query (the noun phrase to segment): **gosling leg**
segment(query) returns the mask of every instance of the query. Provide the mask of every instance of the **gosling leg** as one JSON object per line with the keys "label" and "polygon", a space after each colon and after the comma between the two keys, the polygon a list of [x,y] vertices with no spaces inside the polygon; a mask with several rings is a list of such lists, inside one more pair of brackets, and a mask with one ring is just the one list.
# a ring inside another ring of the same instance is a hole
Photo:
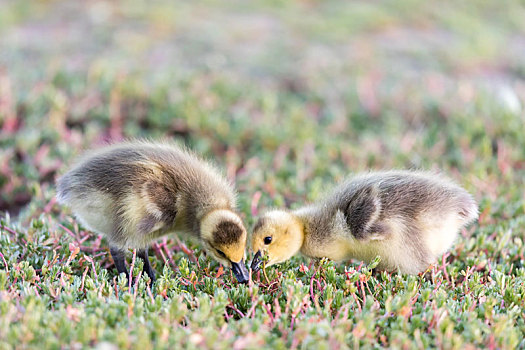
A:
{"label": "gosling leg", "polygon": [[125,258],[125,251],[118,248],[112,247],[110,247],[110,252],[119,275],[124,272],[128,281],[129,281],[129,275],[128,271],[126,267]]}
{"label": "gosling leg", "polygon": [[153,269],[150,264],[148,254],[148,248],[146,248],[142,250],[139,250],[137,254],[139,258],[141,258],[144,262],[143,269],[150,278],[152,283],[156,282],[155,281],[155,273]]}

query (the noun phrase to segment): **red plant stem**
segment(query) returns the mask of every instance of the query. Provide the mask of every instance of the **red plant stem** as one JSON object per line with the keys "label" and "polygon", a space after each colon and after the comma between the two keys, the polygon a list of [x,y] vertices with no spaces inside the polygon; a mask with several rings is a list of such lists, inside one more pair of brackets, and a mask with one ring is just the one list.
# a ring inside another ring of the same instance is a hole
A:
{"label": "red plant stem", "polygon": [[299,338],[295,337],[294,337],[292,341],[292,343],[290,349],[296,349],[298,346],[300,342]]}
{"label": "red plant stem", "polygon": [[361,305],[355,293],[351,293],[351,294],[356,302],[359,310],[361,312],[362,310]]}
{"label": "red plant stem", "polygon": [[494,336],[492,333],[489,337],[489,343],[488,348],[491,350],[497,349],[497,347]]}
{"label": "red plant stem", "polygon": [[[348,314],[349,310],[348,304],[345,304],[338,312],[336,315],[336,317],[332,320],[331,324],[333,328],[335,325],[335,321],[338,319],[346,320],[348,318]],[[344,312],[344,314],[342,318],[340,318],[340,313],[343,312]]]}
{"label": "red plant stem", "polygon": [[263,306],[265,309],[270,318],[271,324],[272,327],[274,323],[274,315],[272,314],[270,306],[268,304],[264,304],[263,302]]}
{"label": "red plant stem", "polygon": [[316,273],[316,270],[314,270],[314,271],[311,278],[310,285],[310,295],[313,302],[315,299],[315,297],[313,287],[314,278]]}
{"label": "red plant stem", "polygon": [[153,246],[154,249],[158,255],[160,255],[164,263],[165,264],[169,263],[168,262],[158,243],[154,243]]}
{"label": "red plant stem", "polygon": [[254,311],[256,307],[259,303],[260,302],[255,302],[257,303],[253,303],[251,308],[249,309],[247,315],[246,313],[246,317],[248,317],[252,316],[253,319],[254,313],[255,315]]}
{"label": "red plant stem", "polygon": [[165,240],[164,239],[161,245],[160,245],[163,250],[165,253],[169,262],[172,264],[173,264],[173,260],[172,255],[171,253],[167,247],[167,241]]}
{"label": "red plant stem", "polygon": [[231,304],[226,306],[228,307],[232,309],[232,310],[236,312],[243,318],[246,316],[232,304],[234,303]]}
{"label": "red plant stem", "polygon": [[17,232],[5,226],[1,225],[0,224],[0,228],[5,230],[10,233],[14,235],[17,235]]}
{"label": "red plant stem", "polygon": [[58,226],[59,226],[63,229],[64,229],[66,233],[67,233],[73,238],[77,241],[78,241],[78,239],[76,235],[70,230],[61,224],[58,224]]}
{"label": "red plant stem", "polygon": [[100,249],[100,244],[102,239],[102,235],[98,235],[96,240],[95,241],[92,245],[94,247],[94,251],[96,251],[96,249]]}
{"label": "red plant stem", "polygon": [[43,210],[44,213],[49,213],[56,202],[56,198],[54,197],[51,198],[51,199],[46,205]]}
{"label": "red plant stem", "polygon": [[448,274],[446,270],[446,265],[445,261],[446,257],[445,255],[446,255],[445,253],[442,257],[442,269],[444,274],[447,281],[448,282],[450,283],[450,279]]}
{"label": "red plant stem", "polygon": [[81,291],[84,292],[85,279],[88,271],[89,270],[89,266],[86,266],[86,267],[83,273],[81,285]]}
{"label": "red plant stem", "polygon": [[277,298],[275,300],[274,298],[275,311],[275,315],[276,317],[280,317],[282,315],[280,305]]}
{"label": "red plant stem", "polygon": [[100,252],[100,253],[92,255],[92,258],[95,258],[100,257],[106,255],[106,252]]}
{"label": "red plant stem", "polygon": [[192,250],[190,249],[182,242],[180,240],[177,236],[176,238],[177,244],[182,251],[186,254],[187,254],[191,261],[197,261],[197,259]]}
{"label": "red plant stem", "polygon": [[441,282],[440,280],[434,289],[432,293],[433,296],[435,293],[441,285],[442,284],[442,280]]}
{"label": "red plant stem", "polygon": [[96,279],[98,279],[98,274],[97,276],[95,265],[93,259],[89,258],[91,257],[85,256],[84,257],[87,261],[91,263],[93,271],[94,274]]}
{"label": "red plant stem", "polygon": [[9,268],[3,254],[1,253],[0,252],[0,257],[1,257],[5,265],[5,267],[7,275],[9,275]]}
{"label": "red plant stem", "polygon": [[[139,271],[139,272],[136,279],[135,280],[134,287],[133,300],[133,304],[135,304],[136,299],[138,292],[138,284],[142,274],[142,271]],[[131,275],[130,274],[130,279],[132,279]]]}
{"label": "red plant stem", "polygon": [[470,312],[474,312],[474,311],[478,305],[478,301],[474,299],[474,303],[473,304],[469,309]]}
{"label": "red plant stem", "polygon": [[373,295],[372,291],[371,291],[367,282],[369,281],[367,280],[365,280],[364,283],[365,284],[368,291],[370,295]]}
{"label": "red plant stem", "polygon": [[148,294],[150,298],[152,303],[154,303],[154,299],[150,288],[150,285],[149,282],[146,288]]}

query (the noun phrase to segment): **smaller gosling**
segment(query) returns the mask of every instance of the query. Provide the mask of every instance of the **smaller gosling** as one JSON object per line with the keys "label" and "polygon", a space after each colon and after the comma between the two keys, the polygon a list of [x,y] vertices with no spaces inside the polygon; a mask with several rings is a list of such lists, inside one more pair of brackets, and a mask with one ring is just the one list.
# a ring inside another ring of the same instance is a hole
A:
{"label": "smaller gosling", "polygon": [[266,213],[254,225],[251,246],[255,254],[251,267],[255,272],[260,269],[262,255],[266,254],[268,258],[267,266],[285,261],[300,251],[303,255],[313,258],[325,257],[337,261],[353,258],[370,263],[378,254],[381,259],[377,269],[412,274],[422,272],[452,245],[460,229],[472,222],[479,216],[476,202],[468,192],[445,177],[434,173],[415,171],[385,171],[358,175],[337,186],[333,192],[320,202],[293,211],[273,210]]}
{"label": "smaller gosling", "polygon": [[57,181],[57,197],[60,203],[70,206],[75,215],[84,226],[92,231],[105,235],[109,241],[110,251],[119,274],[124,273],[129,277],[125,262],[125,253],[129,248],[138,249],[138,255],[144,262],[144,270],[153,282],[155,275],[148,258],[148,246],[152,240],[172,232],[185,233],[201,241],[209,254],[222,264],[232,269],[238,281],[246,284],[249,274],[244,262],[247,233],[240,217],[235,211],[236,194],[232,186],[215,168],[192,153],[173,144],[140,141],[116,144],[88,153],[68,172]]}

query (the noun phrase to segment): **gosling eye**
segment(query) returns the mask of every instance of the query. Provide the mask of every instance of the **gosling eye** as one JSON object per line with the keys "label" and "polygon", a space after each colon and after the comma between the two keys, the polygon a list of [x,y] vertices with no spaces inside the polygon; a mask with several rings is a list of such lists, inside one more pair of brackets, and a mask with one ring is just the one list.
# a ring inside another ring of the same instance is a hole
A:
{"label": "gosling eye", "polygon": [[226,254],[220,250],[216,249],[217,252],[221,257],[226,258]]}
{"label": "gosling eye", "polygon": [[269,245],[272,241],[272,237],[270,236],[268,236],[264,238],[264,244]]}

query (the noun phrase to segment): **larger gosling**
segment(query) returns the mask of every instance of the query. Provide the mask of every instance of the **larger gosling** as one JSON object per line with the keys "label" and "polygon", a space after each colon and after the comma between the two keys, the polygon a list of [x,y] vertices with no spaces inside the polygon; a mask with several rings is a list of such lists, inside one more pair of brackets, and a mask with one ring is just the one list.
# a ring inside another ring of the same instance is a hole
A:
{"label": "larger gosling", "polygon": [[86,228],[106,236],[109,242],[111,254],[118,272],[128,274],[125,262],[125,253],[129,248],[138,249],[138,255],[144,262],[144,270],[154,282],[155,275],[148,258],[148,247],[151,241],[170,232],[186,233],[200,240],[208,253],[225,266],[231,267],[239,282],[244,283],[248,281],[249,275],[244,262],[247,233],[241,219],[235,211],[236,194],[232,186],[215,168],[192,153],[173,144],[138,141],[113,145],[88,153],[68,172],[57,181],[57,197],[60,203],[68,205]]}
{"label": "larger gosling", "polygon": [[285,261],[300,251],[304,255],[314,258],[324,257],[338,261],[354,258],[370,263],[378,254],[381,259],[377,269],[415,274],[423,271],[452,245],[460,229],[472,222],[478,217],[477,203],[468,192],[443,176],[433,173],[410,171],[389,171],[385,172],[374,172],[355,176],[338,186],[329,196],[317,203],[292,211],[275,210],[267,212],[255,224],[252,239],[252,249],[256,253],[251,267],[255,271],[260,268],[262,254],[269,256],[267,266]]}

